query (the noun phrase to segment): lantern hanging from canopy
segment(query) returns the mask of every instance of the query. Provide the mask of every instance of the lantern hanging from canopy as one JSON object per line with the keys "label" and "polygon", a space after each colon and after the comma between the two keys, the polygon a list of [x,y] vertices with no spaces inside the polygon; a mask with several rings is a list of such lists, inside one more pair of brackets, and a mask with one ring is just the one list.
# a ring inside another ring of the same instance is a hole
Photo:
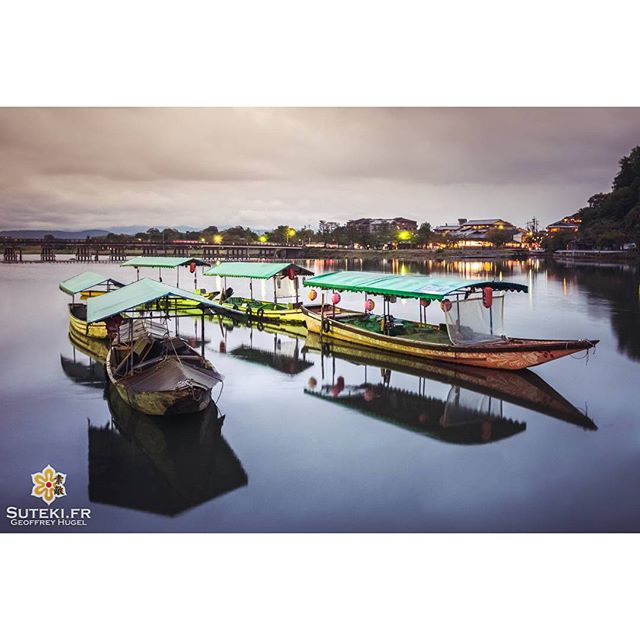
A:
{"label": "lantern hanging from canopy", "polygon": [[447,299],[443,299],[441,303],[441,308],[445,313],[449,311],[452,307],[452,305],[451,301]]}
{"label": "lantern hanging from canopy", "polygon": [[375,301],[372,299],[367,299],[365,302],[365,311],[370,312],[374,310],[375,306]]}
{"label": "lantern hanging from canopy", "polygon": [[483,306],[486,308],[490,308],[492,305],[493,295],[493,291],[491,287],[484,287],[482,292],[482,296]]}
{"label": "lantern hanging from canopy", "polygon": [[318,295],[316,290],[311,289],[308,294],[309,299],[312,301],[313,301],[317,298],[317,294]]}
{"label": "lantern hanging from canopy", "polygon": [[425,298],[421,298],[423,299],[420,299],[420,306],[424,307],[425,308],[431,305],[431,300]]}
{"label": "lantern hanging from canopy", "polygon": [[340,302],[341,298],[340,294],[336,292],[335,291],[332,295],[332,302],[335,306],[336,305]]}

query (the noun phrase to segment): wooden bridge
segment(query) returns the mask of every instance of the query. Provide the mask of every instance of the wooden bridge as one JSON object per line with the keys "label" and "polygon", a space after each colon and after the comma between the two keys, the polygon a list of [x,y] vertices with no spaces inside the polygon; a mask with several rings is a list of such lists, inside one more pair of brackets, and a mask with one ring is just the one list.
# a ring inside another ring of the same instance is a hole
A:
{"label": "wooden bridge", "polygon": [[227,244],[207,244],[196,241],[173,243],[128,241],[124,242],[110,242],[94,240],[24,239],[0,238],[3,261],[7,263],[34,262],[50,263],[59,261],[57,256],[72,256],[70,259],[81,262],[95,262],[100,260],[112,262],[122,262],[133,256],[192,256],[212,261],[223,260],[241,261],[258,260],[292,260],[302,257],[304,246],[292,245],[252,244],[241,245]]}

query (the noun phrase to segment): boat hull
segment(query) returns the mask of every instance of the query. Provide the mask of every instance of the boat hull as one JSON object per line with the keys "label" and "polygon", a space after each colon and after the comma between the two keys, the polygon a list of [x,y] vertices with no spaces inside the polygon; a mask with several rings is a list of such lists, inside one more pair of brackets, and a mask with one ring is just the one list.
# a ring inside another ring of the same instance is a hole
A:
{"label": "boat hull", "polygon": [[509,338],[504,341],[473,346],[440,345],[380,334],[343,323],[327,314],[304,308],[307,329],[311,332],[376,349],[404,354],[409,356],[477,367],[507,370],[522,370],[532,367],[592,348],[597,344],[598,340],[534,340],[515,338]]}
{"label": "boat hull", "polygon": [[105,322],[99,322],[88,324],[84,318],[86,318],[86,304],[69,304],[69,310],[68,314],[70,331],[74,332],[74,334],[87,336],[89,338],[105,340],[108,338],[107,328]]}
{"label": "boat hull", "polygon": [[172,415],[197,413],[207,408],[211,402],[210,390],[201,388],[198,397],[194,397],[191,389],[169,391],[147,392],[131,391],[125,385],[113,380],[110,375],[110,380],[121,399],[134,409],[148,415]]}

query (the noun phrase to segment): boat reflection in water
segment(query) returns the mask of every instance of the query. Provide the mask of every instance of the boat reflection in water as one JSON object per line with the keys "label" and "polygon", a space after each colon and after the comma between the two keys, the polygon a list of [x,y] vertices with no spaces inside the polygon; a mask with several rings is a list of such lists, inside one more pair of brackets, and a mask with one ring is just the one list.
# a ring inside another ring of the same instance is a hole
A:
{"label": "boat reflection in water", "polygon": [[[223,326],[223,350],[228,354],[250,362],[263,365],[289,375],[294,376],[314,366],[314,362],[308,359],[304,338],[305,332],[300,334],[300,328],[293,325],[288,325],[284,327],[275,327],[265,324],[258,327],[256,323],[249,324],[236,322],[232,323],[225,322]],[[229,333],[239,326],[241,327],[242,342],[238,346],[228,349],[227,344],[227,338]],[[261,340],[261,345],[254,344],[254,331],[261,333],[270,334],[270,341]],[[281,340],[283,336],[287,336],[285,340]]]}
{"label": "boat reflection in water", "polygon": [[110,384],[107,393],[112,420],[103,426],[89,425],[89,498],[94,502],[144,511],[163,515],[174,516],[248,484],[248,477],[239,460],[220,432],[223,421],[213,403],[199,414],[153,417],[135,411],[123,402]]}
{"label": "boat reflection in water", "polygon": [[[223,420],[213,402],[201,413],[175,416],[150,416],[137,412],[126,404],[108,381],[104,365],[100,363],[99,341],[91,340],[86,344],[78,344],[71,333],[70,340],[74,346],[74,358],[61,355],[61,365],[67,376],[79,385],[103,388],[112,418],[105,425],[95,425],[89,419],[89,497],[92,502],[128,508],[163,515],[174,516],[248,484],[248,477],[238,458],[221,434]],[[85,364],[76,354],[76,349],[89,358]]]}
{"label": "boat reflection in water", "polygon": [[[522,372],[496,371],[416,359],[366,349],[310,334],[305,345],[307,349],[321,353],[322,383],[311,377],[304,393],[345,406],[416,432],[448,442],[460,444],[481,444],[497,441],[523,432],[526,428],[525,422],[503,417],[503,402],[514,404],[578,426],[586,430],[597,430],[596,424],[531,371]],[[353,385],[340,374],[339,360],[363,366],[363,377]],[[394,386],[391,380],[393,371],[419,378],[417,391]],[[427,384],[430,380],[452,385],[445,400],[427,394]],[[367,381],[368,367],[380,368],[382,381],[373,383]]]}

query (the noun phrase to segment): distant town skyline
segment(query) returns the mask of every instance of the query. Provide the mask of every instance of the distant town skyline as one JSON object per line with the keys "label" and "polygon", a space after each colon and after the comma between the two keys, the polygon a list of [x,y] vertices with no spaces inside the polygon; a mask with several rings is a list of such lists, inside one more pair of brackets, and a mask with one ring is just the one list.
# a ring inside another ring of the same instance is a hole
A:
{"label": "distant town skyline", "polygon": [[285,225],[317,228],[320,220],[340,222],[362,217],[381,218],[404,217],[435,226],[467,219],[504,218],[522,227],[535,215],[542,227],[577,211],[593,193],[609,190],[620,158],[640,142],[640,109],[630,108],[477,108],[217,108],[79,109],[0,108],[0,229],[88,229],[135,225],[154,227],[242,225],[262,229]]}

